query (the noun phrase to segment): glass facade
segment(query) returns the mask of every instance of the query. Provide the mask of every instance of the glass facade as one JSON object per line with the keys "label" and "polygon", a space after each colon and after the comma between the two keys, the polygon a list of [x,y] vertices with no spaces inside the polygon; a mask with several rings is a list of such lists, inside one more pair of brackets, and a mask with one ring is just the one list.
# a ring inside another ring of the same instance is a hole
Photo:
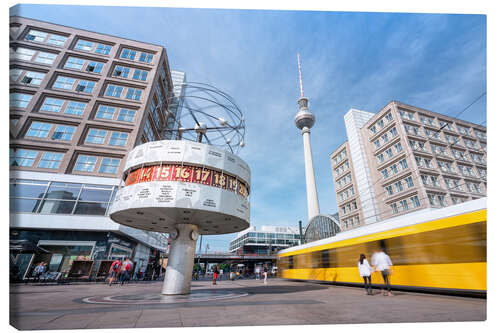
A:
{"label": "glass facade", "polygon": [[[10,179],[10,209],[12,213],[60,214],[91,215],[105,215],[114,197],[118,186],[104,185],[98,185],[50,181],[43,181],[20,179]],[[55,160],[51,160],[47,162],[50,167],[54,163],[60,163]]]}
{"label": "glass facade", "polygon": [[314,217],[309,223],[306,228],[305,235],[305,241],[306,243],[334,236],[341,231],[338,213],[333,215],[319,215]]}
{"label": "glass facade", "polygon": [[230,242],[230,252],[237,252],[257,254],[268,254],[272,252],[293,246],[299,245],[300,241],[300,235],[296,233],[270,232],[258,231],[249,231],[239,236]]}

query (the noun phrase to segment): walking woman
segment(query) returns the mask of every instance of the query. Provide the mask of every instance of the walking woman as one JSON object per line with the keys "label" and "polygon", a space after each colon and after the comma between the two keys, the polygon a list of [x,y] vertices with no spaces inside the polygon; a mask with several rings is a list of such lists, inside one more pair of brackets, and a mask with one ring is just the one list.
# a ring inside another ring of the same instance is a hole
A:
{"label": "walking woman", "polygon": [[369,263],[364,254],[360,254],[360,257],[358,263],[358,268],[360,276],[363,278],[364,282],[364,287],[367,295],[372,295],[371,280],[371,274],[373,270]]}

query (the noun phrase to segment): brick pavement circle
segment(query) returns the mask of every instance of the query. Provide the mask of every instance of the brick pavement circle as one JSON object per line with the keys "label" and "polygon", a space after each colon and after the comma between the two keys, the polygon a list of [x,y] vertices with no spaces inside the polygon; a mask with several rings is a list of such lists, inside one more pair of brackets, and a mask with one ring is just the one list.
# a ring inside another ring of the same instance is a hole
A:
{"label": "brick pavement circle", "polygon": [[201,290],[192,290],[190,294],[182,295],[163,295],[159,293],[154,293],[125,295],[103,296],[95,296],[83,298],[81,302],[92,304],[126,305],[137,305],[160,304],[185,303],[190,302],[199,302],[216,300],[237,298],[247,296],[249,294],[245,292],[234,292],[214,289],[209,291]]}

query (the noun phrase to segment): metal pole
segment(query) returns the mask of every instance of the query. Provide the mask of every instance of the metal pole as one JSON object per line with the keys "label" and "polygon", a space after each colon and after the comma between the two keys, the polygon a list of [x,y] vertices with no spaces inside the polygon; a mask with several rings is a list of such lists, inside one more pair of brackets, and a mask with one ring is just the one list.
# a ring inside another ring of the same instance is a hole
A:
{"label": "metal pole", "polygon": [[302,245],[304,243],[303,240],[302,226],[302,222],[303,221],[299,220],[299,229],[300,241],[300,245]]}

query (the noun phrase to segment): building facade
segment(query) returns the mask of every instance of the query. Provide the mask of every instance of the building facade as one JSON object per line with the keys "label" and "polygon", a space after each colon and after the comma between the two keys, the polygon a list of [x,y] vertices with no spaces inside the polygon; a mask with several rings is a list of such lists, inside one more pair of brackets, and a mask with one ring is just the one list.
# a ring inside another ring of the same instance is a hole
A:
{"label": "building facade", "polygon": [[33,266],[40,261],[48,261],[50,269],[66,273],[72,259],[79,257],[97,261],[122,256],[131,256],[136,262],[136,268],[148,263],[150,254],[166,248],[168,238],[164,235],[125,227],[112,222],[107,216],[107,211],[118,188],[126,154],[135,146],[150,141],[163,139],[168,126],[175,127],[176,113],[167,112],[174,88],[165,47],[21,17],[10,17],[10,211],[11,243],[18,244],[24,242],[30,245],[21,249],[16,245],[11,257],[11,265],[15,266],[21,277],[28,277]]}
{"label": "building facade", "polygon": [[298,228],[294,227],[274,226],[262,226],[259,231],[255,226],[239,232],[237,235],[230,243],[229,251],[233,253],[242,254],[272,254],[282,249],[301,244],[300,243],[300,236]]}
{"label": "building facade", "polygon": [[379,222],[389,218],[418,210],[439,208],[486,196],[487,177],[486,158],[486,150],[487,144],[485,127],[399,102],[392,101],[376,114],[354,109],[350,110],[344,117],[348,139],[330,155],[342,229],[346,230],[366,224]]}

